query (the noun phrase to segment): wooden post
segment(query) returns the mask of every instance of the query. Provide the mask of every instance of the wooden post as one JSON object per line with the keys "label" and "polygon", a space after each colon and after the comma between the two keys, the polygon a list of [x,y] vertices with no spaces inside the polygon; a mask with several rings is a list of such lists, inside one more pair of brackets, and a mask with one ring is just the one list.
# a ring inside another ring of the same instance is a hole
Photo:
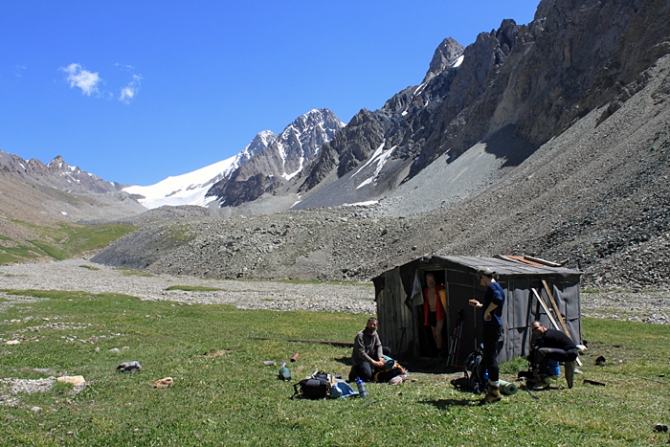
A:
{"label": "wooden post", "polygon": [[354,342],[344,342],[338,341],[320,340],[298,339],[284,339],[280,338],[260,337],[249,337],[250,339],[272,341],[281,341],[301,343],[306,343],[327,344],[335,346],[350,347],[354,347]]}
{"label": "wooden post", "polygon": [[562,315],[551,291],[546,280],[543,279],[542,282],[546,292],[555,311],[558,319],[562,327],[564,332],[574,341],[574,339],[569,331]]}
{"label": "wooden post", "polygon": [[554,328],[560,330],[560,328],[558,324],[552,315],[550,310],[544,301],[538,293],[534,288],[531,288],[535,296],[541,305],[543,309],[544,309]]}

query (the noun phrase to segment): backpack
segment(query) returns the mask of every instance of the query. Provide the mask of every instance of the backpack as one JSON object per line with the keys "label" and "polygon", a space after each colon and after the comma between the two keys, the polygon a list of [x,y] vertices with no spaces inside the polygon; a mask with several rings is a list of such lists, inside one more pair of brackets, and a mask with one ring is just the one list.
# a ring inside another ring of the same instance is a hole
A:
{"label": "backpack", "polygon": [[295,397],[313,399],[320,399],[332,396],[331,395],[331,389],[336,379],[330,374],[323,371],[315,371],[311,376],[304,379],[294,385],[294,394],[291,398]]}
{"label": "backpack", "polygon": [[485,378],[485,368],[483,362],[483,349],[481,346],[467,357],[464,363],[464,376],[460,378],[456,378],[451,381],[452,385],[459,389],[475,392],[475,394],[479,394],[485,391],[487,387],[487,382]]}
{"label": "backpack", "polygon": [[396,361],[391,359],[386,362],[384,369],[379,371],[375,373],[373,378],[375,382],[388,382],[395,377],[401,375],[406,374],[406,370]]}
{"label": "backpack", "polygon": [[340,379],[336,379],[335,383],[331,387],[331,393],[330,398],[345,398],[353,396],[358,396],[359,392],[353,389],[349,384],[344,381]]}
{"label": "backpack", "polygon": [[291,379],[291,375],[290,371],[288,367],[286,367],[286,363],[284,362],[279,370],[278,375],[278,379],[286,381],[290,381]]}

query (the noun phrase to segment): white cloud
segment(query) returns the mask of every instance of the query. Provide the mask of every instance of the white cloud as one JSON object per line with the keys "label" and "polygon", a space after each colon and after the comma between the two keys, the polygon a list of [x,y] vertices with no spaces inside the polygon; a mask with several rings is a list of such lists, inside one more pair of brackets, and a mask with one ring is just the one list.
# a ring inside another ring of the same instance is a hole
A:
{"label": "white cloud", "polygon": [[76,86],[82,90],[82,94],[89,96],[93,93],[97,93],[98,89],[97,85],[101,82],[101,80],[97,72],[95,73],[86,70],[79,64],[73,63],[69,65],[70,66],[59,68],[67,74],[66,79],[70,84],[71,89]]}
{"label": "white cloud", "polygon": [[134,97],[139,91],[140,84],[142,79],[141,75],[133,75],[133,80],[126,86],[121,89],[121,93],[119,99],[121,102],[129,103],[129,100],[134,98]]}

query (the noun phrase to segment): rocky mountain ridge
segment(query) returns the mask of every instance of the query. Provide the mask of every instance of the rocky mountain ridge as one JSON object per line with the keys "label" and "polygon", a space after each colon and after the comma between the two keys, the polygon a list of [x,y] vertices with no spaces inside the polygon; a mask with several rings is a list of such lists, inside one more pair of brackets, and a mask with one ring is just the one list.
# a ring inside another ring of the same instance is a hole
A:
{"label": "rocky mountain ridge", "polygon": [[59,155],[46,165],[36,159],[25,160],[18,156],[0,150],[0,212],[2,235],[21,238],[24,231],[15,228],[11,220],[41,224],[50,224],[57,221],[85,221],[118,219],[143,212],[144,208],[135,200],[122,190],[125,185],[104,180],[75,166],[71,166]]}
{"label": "rocky mountain ridge", "polygon": [[[464,48],[449,38],[438,47],[423,84],[406,89],[387,102],[382,109],[372,112],[363,110],[326,146],[299,188],[305,194],[318,185],[320,192],[304,200],[295,208],[306,208],[378,200],[393,193],[398,186],[418,175],[440,156],[450,164],[472,147],[506,129],[525,147],[536,149],[566,129],[594,109],[609,104],[603,119],[638,89],[634,80],[660,56],[667,53],[668,25],[657,17],[668,17],[668,4],[656,1],[639,2],[629,1],[602,2],[589,1],[579,5],[565,1],[544,0],[538,7],[534,21],[527,25],[518,25],[512,20],[504,20],[498,30],[480,34],[475,43]],[[381,146],[392,151],[384,166],[374,174],[377,181],[363,189],[358,185],[347,186],[347,175],[369,160]],[[341,194],[342,190],[355,192],[349,196]],[[332,182],[332,191],[322,184]],[[524,149],[526,156],[533,151]]]}
{"label": "rocky mountain ridge", "polygon": [[15,260],[47,254],[39,248],[42,243],[53,246],[67,241],[57,238],[52,240],[49,228],[60,229],[64,227],[73,228],[69,223],[76,222],[117,219],[139,214],[145,209],[127,194],[121,191],[122,185],[105,181],[76,167],[70,166],[59,156],[46,165],[35,159],[26,161],[20,157],[0,150],[0,257],[6,260]]}
{"label": "rocky mountain ridge", "polygon": [[411,86],[390,98],[381,109],[375,111],[361,110],[333,140],[324,146],[320,156],[306,173],[298,191],[307,197],[293,209],[305,209],[326,206],[333,206],[377,200],[396,189],[406,177],[432,130],[435,114],[447,96],[452,83],[464,59],[464,47],[451,38],[447,38],[438,46],[423,83],[418,86]]}
{"label": "rocky mountain ridge", "polygon": [[[544,0],[539,4],[534,20],[527,25],[518,25],[512,20],[504,20],[499,29],[480,34],[475,42],[466,48],[450,38],[445,39],[436,50],[421,84],[409,87],[390,98],[381,109],[375,111],[361,110],[340,133],[338,126],[331,126],[330,134],[321,136],[307,129],[306,120],[340,123],[329,111],[314,110],[287,127],[274,143],[252,158],[250,164],[202,184],[208,185],[217,181],[206,194],[209,198],[180,203],[164,201],[171,204],[207,204],[216,197],[217,205],[227,207],[226,215],[283,211],[289,209],[306,209],[377,201],[395,195],[399,187],[418,175],[440,157],[449,165],[475,145],[496,138],[501,132],[513,138],[516,148],[506,151],[506,166],[517,165],[533,151],[594,109],[609,104],[603,119],[639,88],[631,82],[667,50],[664,43],[667,27],[658,17],[667,15],[667,5],[662,2],[622,0],[613,2],[589,1],[578,6],[566,1]],[[302,148],[301,132],[312,135],[309,148]]]}
{"label": "rocky mountain ridge", "polygon": [[152,272],[215,278],[290,279],[349,279],[365,281],[385,270],[424,255],[471,255],[525,254],[553,260],[584,272],[584,287],[641,289],[668,289],[664,279],[670,267],[670,195],[670,108],[666,107],[670,98],[670,56],[666,56],[653,68],[652,81],[603,123],[597,124],[604,109],[594,110],[557,138],[544,145],[517,168],[473,198],[426,213],[401,217],[385,217],[385,202],[370,206],[305,210],[276,215],[228,218],[186,218],[163,223],[153,222],[118,241],[92,260],[106,264],[147,269]]}
{"label": "rocky mountain ridge", "polygon": [[299,117],[290,124],[265,148],[252,156],[249,161],[238,167],[230,175],[214,184],[207,192],[207,196],[215,196],[220,207],[230,207],[253,201],[265,194],[271,194],[281,186],[288,182],[297,175],[319,155],[322,146],[330,140],[345,125],[329,109],[314,109]]}
{"label": "rocky mountain ridge", "polygon": [[121,191],[125,185],[106,181],[101,179],[94,174],[86,172],[75,166],[69,166],[61,156],[57,156],[50,162],[45,165],[40,161],[34,158],[27,161],[16,155],[0,150],[0,171],[6,178],[13,178],[30,183],[37,184],[58,189],[66,192],[78,194],[95,193],[108,193]]}

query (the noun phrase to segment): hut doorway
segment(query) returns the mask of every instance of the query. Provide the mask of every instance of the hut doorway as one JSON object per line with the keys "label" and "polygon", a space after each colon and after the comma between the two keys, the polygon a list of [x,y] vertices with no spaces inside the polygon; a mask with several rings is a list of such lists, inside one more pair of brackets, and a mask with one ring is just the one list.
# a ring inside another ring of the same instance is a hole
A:
{"label": "hut doorway", "polygon": [[[426,316],[426,312],[430,310],[423,307],[428,305],[424,298],[424,304],[420,306],[417,313],[417,327],[423,328],[419,332],[419,348],[421,357],[440,358],[446,358],[449,340],[448,331],[448,320],[446,317],[440,322],[435,321],[429,316],[429,325],[425,326]],[[435,270],[433,269],[427,269],[420,272],[422,291],[425,291],[428,286],[427,276],[432,275],[435,281],[435,285],[437,289],[444,288],[445,294],[449,294],[445,282],[445,273],[444,269]],[[446,305],[443,311],[448,312]],[[433,327],[440,329],[437,332]],[[438,343],[442,344],[438,348]]]}

